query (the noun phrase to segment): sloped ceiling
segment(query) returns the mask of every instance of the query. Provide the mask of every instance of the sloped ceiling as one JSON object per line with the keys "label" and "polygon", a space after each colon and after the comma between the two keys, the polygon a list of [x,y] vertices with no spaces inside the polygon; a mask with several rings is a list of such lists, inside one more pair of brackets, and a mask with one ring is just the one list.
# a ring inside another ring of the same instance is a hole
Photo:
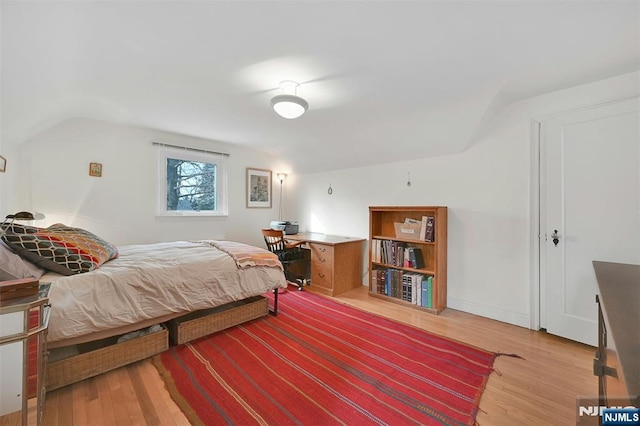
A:
{"label": "sloped ceiling", "polygon": [[[1,5],[1,38],[2,144],[19,143],[59,122],[72,117],[94,118],[153,128],[236,144],[274,153],[303,173],[462,152],[498,105],[640,69],[640,2],[636,1],[371,1],[282,1],[45,1],[3,1]],[[282,79],[301,82],[300,94],[310,102],[310,110],[298,120],[284,120],[271,111],[269,103]]]}

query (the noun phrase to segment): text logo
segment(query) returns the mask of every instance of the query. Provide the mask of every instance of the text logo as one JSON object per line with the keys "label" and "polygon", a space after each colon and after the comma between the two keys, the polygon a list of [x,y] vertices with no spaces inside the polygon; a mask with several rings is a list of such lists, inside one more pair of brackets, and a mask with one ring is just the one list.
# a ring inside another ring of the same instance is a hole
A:
{"label": "text logo", "polygon": [[603,410],[602,417],[602,425],[605,426],[621,425],[636,426],[640,426],[640,409],[634,407],[632,408],[626,407],[628,408],[607,408]]}
{"label": "text logo", "polygon": [[[596,396],[581,396],[577,398],[576,411],[576,426],[619,426],[640,426],[640,408],[630,403],[630,399],[612,398],[607,399]],[[605,420],[605,413],[609,414]]]}

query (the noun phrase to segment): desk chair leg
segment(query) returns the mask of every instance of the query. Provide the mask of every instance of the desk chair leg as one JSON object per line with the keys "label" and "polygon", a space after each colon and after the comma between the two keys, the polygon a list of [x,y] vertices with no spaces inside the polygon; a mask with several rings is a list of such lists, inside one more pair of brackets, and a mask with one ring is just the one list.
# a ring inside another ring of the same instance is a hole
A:
{"label": "desk chair leg", "polygon": [[306,285],[311,284],[309,280],[303,276],[298,275],[294,275],[291,273],[287,271],[285,271],[285,277],[288,283],[290,283],[294,285],[296,285],[298,290],[303,290],[303,286]]}
{"label": "desk chair leg", "polygon": [[304,278],[299,278],[295,280],[295,283],[297,286],[298,291],[300,291],[304,290],[304,286],[306,281]]}

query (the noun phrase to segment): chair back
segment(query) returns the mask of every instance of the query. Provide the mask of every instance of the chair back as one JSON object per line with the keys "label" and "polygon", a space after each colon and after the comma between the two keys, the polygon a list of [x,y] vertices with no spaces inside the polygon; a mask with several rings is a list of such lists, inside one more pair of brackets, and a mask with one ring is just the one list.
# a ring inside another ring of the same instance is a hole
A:
{"label": "chair back", "polygon": [[263,228],[262,231],[263,236],[268,249],[270,251],[274,253],[279,253],[285,251],[286,246],[285,245],[284,236],[284,232],[281,230],[276,230],[269,228]]}

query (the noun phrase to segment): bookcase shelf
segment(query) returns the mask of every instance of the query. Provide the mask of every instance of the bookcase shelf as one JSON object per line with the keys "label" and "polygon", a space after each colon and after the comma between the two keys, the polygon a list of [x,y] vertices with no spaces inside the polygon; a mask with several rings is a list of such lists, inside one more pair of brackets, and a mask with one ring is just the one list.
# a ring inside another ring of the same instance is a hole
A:
{"label": "bookcase shelf", "polygon": [[435,275],[435,271],[430,269],[426,269],[424,268],[418,269],[409,267],[399,266],[384,263],[376,262],[372,262],[375,268],[377,266],[384,268],[386,268],[402,270],[413,273],[419,273],[431,275]]}
{"label": "bookcase shelf", "polygon": [[422,245],[435,245],[435,242],[422,241],[418,241],[414,239],[398,238],[386,236],[376,235],[372,236],[373,239],[385,240],[389,240],[394,241],[403,242],[411,244],[418,243]]}
{"label": "bookcase shelf", "polygon": [[[441,206],[370,206],[369,211],[369,295],[402,305],[436,314],[446,309],[447,293],[447,207]],[[430,218],[428,222],[432,225],[433,233],[426,232],[426,218]]]}

